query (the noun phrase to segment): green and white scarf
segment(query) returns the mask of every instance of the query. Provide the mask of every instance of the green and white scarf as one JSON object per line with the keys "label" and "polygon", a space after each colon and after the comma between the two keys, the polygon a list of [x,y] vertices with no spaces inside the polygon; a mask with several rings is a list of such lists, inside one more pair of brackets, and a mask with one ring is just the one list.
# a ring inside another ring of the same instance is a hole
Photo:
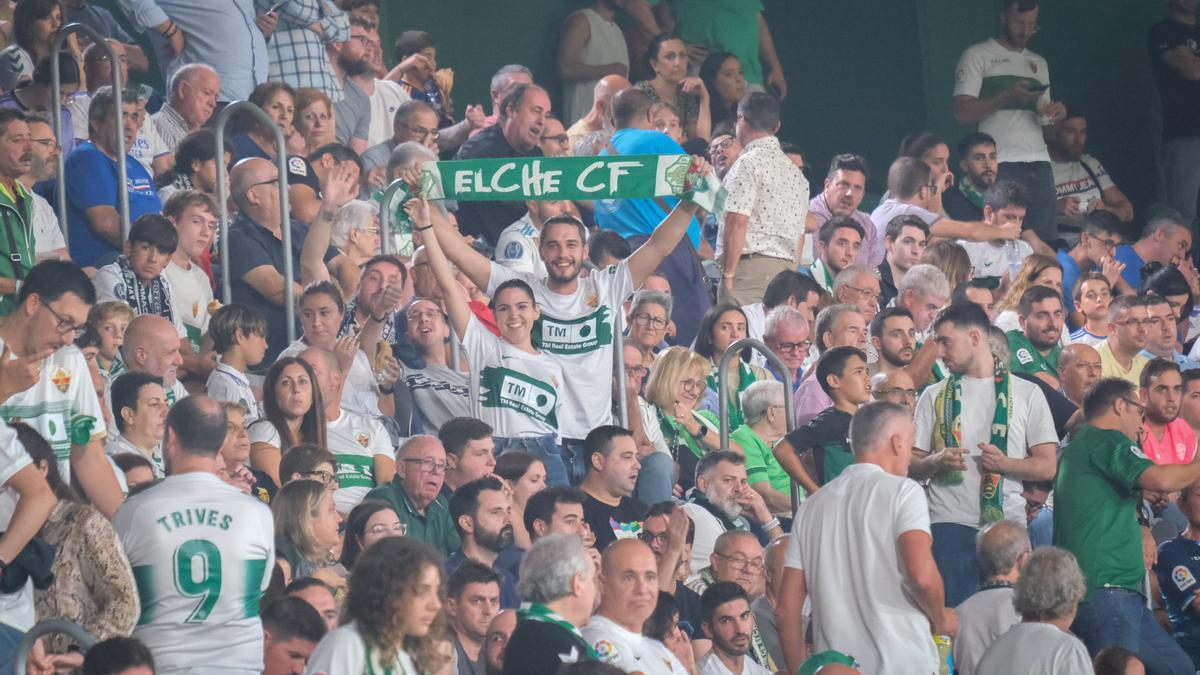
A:
{"label": "green and white scarf", "polygon": [[519,608],[517,614],[518,621],[528,620],[537,621],[553,624],[567,631],[576,638],[585,651],[586,660],[599,661],[599,656],[588,641],[584,638],[578,628],[563,617],[546,606],[539,603],[526,603]]}
{"label": "green and white scarf", "polygon": [[[739,359],[737,363],[739,370],[739,378],[736,391],[731,392],[728,407],[729,430],[738,429],[744,422],[744,414],[741,407],[740,394],[757,381],[754,373],[749,366]],[[719,394],[717,371],[716,367],[706,378],[707,388]]]}
{"label": "green and white scarf", "polygon": [[[944,387],[935,398],[934,405],[935,424],[933,443],[934,453],[948,447],[962,448],[962,374],[951,374]],[[994,366],[995,409],[991,426],[990,444],[995,445],[1002,453],[1007,454],[1008,425],[1012,412],[1011,383],[1009,372],[997,361]],[[981,472],[980,499],[980,524],[984,525],[1003,519],[1003,476],[997,473]],[[963,483],[963,472],[958,470],[940,472],[933,479],[935,483],[942,485],[957,485]]]}

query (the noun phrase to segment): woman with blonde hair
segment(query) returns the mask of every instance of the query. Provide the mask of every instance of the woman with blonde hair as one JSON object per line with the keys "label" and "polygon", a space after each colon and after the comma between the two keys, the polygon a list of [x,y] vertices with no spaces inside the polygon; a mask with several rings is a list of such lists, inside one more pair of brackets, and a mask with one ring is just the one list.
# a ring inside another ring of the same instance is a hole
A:
{"label": "woman with blonde hair", "polygon": [[[1031,254],[1025,258],[1020,269],[995,309],[999,312],[994,325],[1006,331],[1020,329],[1018,310],[1021,296],[1032,286],[1045,286],[1057,291],[1061,296],[1063,281],[1063,268],[1056,258],[1041,254]],[[1064,321],[1064,345],[1069,335],[1066,330]]]}
{"label": "woman with blonde hair", "polygon": [[950,289],[955,289],[961,283],[971,279],[972,268],[970,258],[966,250],[954,241],[940,240],[930,244],[926,247],[919,260],[919,264],[930,264],[941,270],[947,278]]}
{"label": "woman with blonde hair", "polygon": [[306,479],[289,482],[279,490],[271,504],[276,532],[276,561],[287,581],[305,577],[315,577],[335,587],[343,585],[343,581],[333,568],[336,563],[336,549],[341,548],[338,530],[338,517],[332,493],[319,481]]}

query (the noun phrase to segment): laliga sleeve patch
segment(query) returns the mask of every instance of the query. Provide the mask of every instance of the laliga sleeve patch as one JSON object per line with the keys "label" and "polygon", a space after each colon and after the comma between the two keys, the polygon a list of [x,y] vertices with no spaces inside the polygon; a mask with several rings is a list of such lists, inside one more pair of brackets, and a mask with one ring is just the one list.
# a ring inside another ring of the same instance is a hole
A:
{"label": "laliga sleeve patch", "polygon": [[1025,348],[1021,348],[1017,350],[1016,354],[1019,364],[1027,365],[1033,362],[1033,357],[1029,350]]}
{"label": "laliga sleeve patch", "polygon": [[304,177],[308,175],[306,163],[304,159],[300,157],[290,157],[288,161],[288,168],[291,173]]}
{"label": "laliga sleeve patch", "polygon": [[594,644],[594,648],[601,661],[607,663],[611,663],[619,659],[619,655],[614,643],[603,639],[598,641]]}
{"label": "laliga sleeve patch", "polygon": [[1186,590],[1196,585],[1196,578],[1186,566],[1178,565],[1173,568],[1171,574],[1172,580],[1180,591]]}
{"label": "laliga sleeve patch", "polygon": [[504,259],[515,260],[523,257],[524,251],[523,246],[520,242],[512,241],[506,245],[503,253]]}

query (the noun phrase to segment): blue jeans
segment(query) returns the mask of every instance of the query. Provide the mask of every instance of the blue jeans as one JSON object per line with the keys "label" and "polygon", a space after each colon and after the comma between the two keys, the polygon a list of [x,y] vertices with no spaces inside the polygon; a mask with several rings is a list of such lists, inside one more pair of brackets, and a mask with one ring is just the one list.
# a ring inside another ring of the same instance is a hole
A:
{"label": "blue jeans", "polygon": [[641,466],[635,488],[635,498],[649,506],[660,502],[672,500],[672,487],[675,482],[675,462],[669,454],[655,451],[640,460]]}
{"label": "blue jeans", "polygon": [[1093,657],[1105,647],[1119,646],[1136,653],[1144,665],[1148,675],[1194,675],[1196,668],[1186,653],[1167,632],[1161,628],[1148,608],[1142,595],[1126,589],[1111,588],[1095,590],[1089,602],[1079,604],[1076,618],[1071,627],[1072,632],[1084,642]]}
{"label": "blue jeans", "polygon": [[931,525],[932,543],[932,553],[943,580],[945,592],[945,606],[956,607],[969,597],[976,591],[980,581],[980,572],[977,558],[975,538],[978,532],[976,528],[954,523],[935,523]]}
{"label": "blue jeans", "polygon": [[1200,137],[1166,139],[1163,144],[1163,156],[1167,203],[1183,214],[1185,224],[1189,225],[1196,221],[1198,193],[1200,195]]}
{"label": "blue jeans", "polygon": [[0,624],[0,675],[13,675],[14,660],[17,654],[17,647],[24,634],[23,632],[4,624]]}
{"label": "blue jeans", "polygon": [[583,439],[574,439],[562,438],[561,443],[561,456],[570,485],[577,486],[582,483],[587,470],[586,457]]}
{"label": "blue jeans", "polygon": [[548,434],[543,436],[523,437],[517,438],[493,437],[495,448],[494,453],[497,457],[510,450],[526,451],[534,455],[543,462],[546,472],[546,482],[548,486],[563,486],[568,485],[567,474],[561,454],[554,435]]}

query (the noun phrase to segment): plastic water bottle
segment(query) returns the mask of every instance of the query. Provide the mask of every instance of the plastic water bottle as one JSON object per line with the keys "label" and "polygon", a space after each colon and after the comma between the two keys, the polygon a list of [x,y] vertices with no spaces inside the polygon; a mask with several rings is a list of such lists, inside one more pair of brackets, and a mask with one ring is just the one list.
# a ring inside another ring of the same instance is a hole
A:
{"label": "plastic water bottle", "polygon": [[937,647],[939,658],[939,675],[953,675],[954,672],[952,652],[952,638],[947,635],[934,634],[933,638]]}

